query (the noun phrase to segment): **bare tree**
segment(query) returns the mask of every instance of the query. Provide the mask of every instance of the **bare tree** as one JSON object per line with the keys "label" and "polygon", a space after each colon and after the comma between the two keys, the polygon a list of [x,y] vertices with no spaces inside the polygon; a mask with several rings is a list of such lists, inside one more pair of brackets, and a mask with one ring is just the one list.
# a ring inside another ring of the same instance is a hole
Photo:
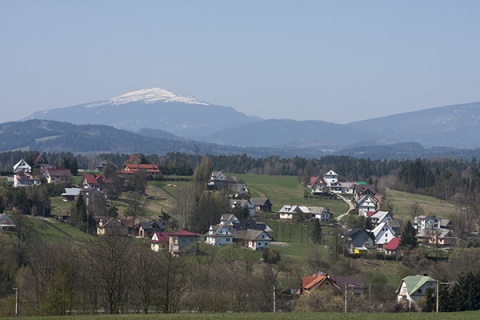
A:
{"label": "bare tree", "polygon": [[98,290],[100,305],[105,308],[106,312],[112,314],[116,314],[126,309],[128,300],[129,292],[134,278],[132,272],[133,241],[129,238],[115,235],[107,235],[95,239],[87,247],[85,257],[89,263],[91,275],[90,281]]}

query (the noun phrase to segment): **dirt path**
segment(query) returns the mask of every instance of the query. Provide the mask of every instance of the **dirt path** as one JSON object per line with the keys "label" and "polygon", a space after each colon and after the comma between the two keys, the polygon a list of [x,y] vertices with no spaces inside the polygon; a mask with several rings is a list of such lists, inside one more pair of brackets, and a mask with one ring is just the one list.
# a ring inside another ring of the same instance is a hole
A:
{"label": "dirt path", "polygon": [[349,207],[349,209],[344,213],[337,217],[337,220],[341,220],[344,216],[348,215],[350,211],[355,209],[355,207],[351,201],[350,201],[346,198],[344,196],[338,195]]}

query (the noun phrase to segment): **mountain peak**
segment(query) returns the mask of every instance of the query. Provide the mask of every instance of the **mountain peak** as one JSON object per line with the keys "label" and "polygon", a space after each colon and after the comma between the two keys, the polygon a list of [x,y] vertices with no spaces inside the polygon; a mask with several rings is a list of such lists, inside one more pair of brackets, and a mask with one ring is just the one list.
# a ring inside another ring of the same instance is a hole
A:
{"label": "mountain peak", "polygon": [[87,108],[91,108],[100,106],[108,104],[111,105],[120,105],[129,103],[134,102],[142,102],[146,104],[153,103],[158,101],[169,102],[176,102],[190,104],[205,105],[209,105],[209,104],[192,97],[186,97],[178,95],[172,92],[165,89],[155,87],[153,88],[140,90],[129,92],[113,98],[99,102],[94,103],[86,105]]}

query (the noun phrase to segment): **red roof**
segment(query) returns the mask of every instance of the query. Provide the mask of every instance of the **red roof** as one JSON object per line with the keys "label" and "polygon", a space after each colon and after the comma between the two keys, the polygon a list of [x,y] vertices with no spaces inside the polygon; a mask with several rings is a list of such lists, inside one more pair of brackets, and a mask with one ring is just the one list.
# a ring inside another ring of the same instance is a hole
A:
{"label": "red roof", "polygon": [[152,243],[168,243],[169,241],[169,236],[173,233],[169,232],[155,232],[151,240]]}
{"label": "red roof", "polygon": [[368,212],[367,213],[368,218],[369,217],[373,216],[376,212],[377,211],[370,211]]}
{"label": "red roof", "polygon": [[389,251],[393,251],[397,250],[400,244],[400,238],[396,237],[392,239],[388,244],[384,245],[384,249]]}
{"label": "red roof", "polygon": [[181,231],[170,233],[170,236],[199,236],[199,234],[193,233],[186,230],[183,230]]}
{"label": "red roof", "polygon": [[161,172],[156,164],[126,164],[123,171],[128,171],[137,172],[140,170],[144,170],[149,173],[159,173]]}

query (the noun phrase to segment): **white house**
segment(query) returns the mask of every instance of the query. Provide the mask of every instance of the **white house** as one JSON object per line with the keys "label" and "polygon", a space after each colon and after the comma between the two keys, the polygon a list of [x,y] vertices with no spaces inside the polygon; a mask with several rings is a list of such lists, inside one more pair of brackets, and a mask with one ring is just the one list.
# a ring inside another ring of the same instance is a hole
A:
{"label": "white house", "polygon": [[21,159],[20,161],[13,166],[13,172],[21,171],[30,173],[31,171],[31,167],[25,160]]}
{"label": "white house", "polygon": [[439,230],[441,227],[441,218],[434,216],[430,216],[420,215],[422,216],[415,217],[414,223],[417,227],[417,231],[419,232],[423,230]]}
{"label": "white house", "polygon": [[324,176],[323,178],[325,182],[326,182],[328,187],[329,187],[334,183],[338,182],[338,174],[333,171],[334,170],[329,170]]}
{"label": "white house", "polygon": [[247,230],[243,231],[232,231],[236,242],[243,242],[245,247],[255,251],[262,251],[267,248],[270,248],[270,243],[272,242],[272,238],[264,231],[258,230]]}
{"label": "white house", "polygon": [[428,289],[437,290],[437,281],[430,277],[426,276],[417,275],[415,276],[408,276],[402,279],[400,283],[399,287],[396,292],[397,294],[397,302],[402,305],[407,309],[416,309],[416,303],[419,299],[424,297]]}
{"label": "white house", "polygon": [[383,211],[379,210],[369,217],[371,220],[372,225],[375,227],[382,223],[386,223],[389,221],[393,220],[393,218],[390,214],[389,211]]}
{"label": "white house", "polygon": [[374,195],[370,194],[366,194],[361,197],[360,198],[357,202],[357,205],[358,215],[366,217],[368,212],[375,211],[379,209],[380,204],[378,200]]}
{"label": "white house", "polygon": [[206,236],[206,244],[208,244],[214,246],[223,246],[234,243],[233,242],[233,238],[232,229],[226,226],[216,225],[214,226],[210,226],[209,230]]}
{"label": "white house", "polygon": [[256,213],[255,207],[250,201],[250,200],[230,199],[230,208],[233,209],[246,209],[248,212],[249,217],[255,217],[255,213]]}
{"label": "white house", "polygon": [[299,206],[295,205],[285,205],[278,211],[279,215],[279,219],[282,220],[294,220],[294,218],[300,214],[300,210]]}
{"label": "white house", "polygon": [[321,221],[319,222],[329,222],[332,218],[333,220],[333,213],[330,212],[328,208],[320,207],[310,207],[308,208],[311,215],[311,219],[317,219]]}
{"label": "white house", "polygon": [[391,227],[386,223],[385,222],[380,224],[371,231],[374,236],[377,248],[383,248],[383,246],[387,244],[394,238],[395,238],[395,233]]}

